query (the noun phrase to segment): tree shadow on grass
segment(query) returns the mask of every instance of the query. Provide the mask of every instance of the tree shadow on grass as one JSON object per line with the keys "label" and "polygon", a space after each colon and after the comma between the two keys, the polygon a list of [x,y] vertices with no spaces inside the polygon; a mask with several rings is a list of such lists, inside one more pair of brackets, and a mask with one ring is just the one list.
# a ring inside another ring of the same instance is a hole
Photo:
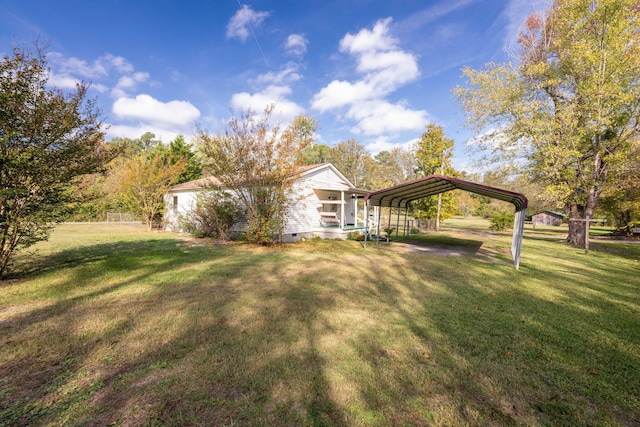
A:
{"label": "tree shadow on grass", "polygon": [[[374,333],[353,343],[376,374],[361,386],[369,407],[378,412],[393,405],[380,397],[391,396],[396,405],[408,405],[415,398],[430,412],[420,423],[452,424],[515,425],[541,424],[546,425],[632,424],[640,414],[638,394],[634,386],[640,379],[632,367],[640,365],[640,356],[632,350],[640,347],[640,338],[638,328],[638,296],[607,292],[605,288],[614,288],[604,273],[590,276],[577,284],[571,275],[563,272],[527,268],[518,272],[476,263],[473,269],[454,262],[420,261],[409,258],[410,269],[396,269],[398,278],[386,280],[373,269],[360,270],[377,288],[376,296],[400,317],[399,323],[415,338],[414,369],[388,375],[393,366],[407,361],[393,360],[393,354]],[[549,299],[528,292],[530,279],[545,280],[550,288],[565,294],[566,298]],[[405,309],[407,300],[414,300],[414,309]],[[424,278],[425,286],[421,286],[414,274]],[[509,277],[513,284],[495,277]],[[581,293],[581,285],[593,291]],[[440,269],[447,269],[447,275],[440,275]]]}
{"label": "tree shadow on grass", "polygon": [[[387,251],[351,252],[331,243],[304,249],[265,250],[237,248],[180,248],[171,240],[141,246],[134,242],[86,248],[86,262],[80,262],[82,253],[68,252],[76,262],[30,273],[26,280],[57,276],[56,290],[35,288],[18,312],[0,311],[0,417],[9,424],[224,425],[540,425],[622,424],[638,417],[633,401],[637,402],[637,348],[638,297],[608,291],[607,272],[594,265],[586,276],[576,276],[564,267],[565,259],[548,259],[544,265],[523,264],[519,272],[507,265],[483,263],[473,257],[432,257]],[[613,280],[628,276],[628,267]],[[553,298],[537,291],[553,292]]]}
{"label": "tree shadow on grass", "polygon": [[[141,254],[148,252],[156,252],[160,250],[166,250],[168,241],[164,239],[147,239],[138,241],[120,241],[69,248],[46,255],[41,255],[36,251],[25,250],[11,270],[5,277],[5,285],[10,285],[10,280],[25,279],[34,276],[39,276],[48,272],[62,269],[71,268],[99,261],[108,261],[117,260],[117,265],[108,266],[122,269],[133,268],[139,268],[136,262]],[[4,283],[0,282],[0,286]]]}
{"label": "tree shadow on grass", "polygon": [[43,265],[57,264],[26,273],[26,280],[59,273],[65,278],[55,284],[56,292],[45,290],[37,297],[44,300],[42,307],[26,307],[21,313],[5,313],[0,324],[4,357],[0,358],[0,394],[7,397],[0,404],[0,418],[13,425],[29,425],[33,423],[207,425],[344,425],[343,412],[330,396],[324,356],[318,349],[318,340],[327,327],[317,317],[319,311],[332,308],[333,300],[302,287],[292,287],[277,281],[278,255],[213,248],[191,248],[185,253],[171,241],[102,244],[52,255]]}

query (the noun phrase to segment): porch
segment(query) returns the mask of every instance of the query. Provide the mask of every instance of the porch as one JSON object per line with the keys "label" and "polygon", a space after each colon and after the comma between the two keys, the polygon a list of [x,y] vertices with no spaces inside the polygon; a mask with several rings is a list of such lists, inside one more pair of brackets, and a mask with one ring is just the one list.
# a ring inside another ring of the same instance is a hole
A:
{"label": "porch", "polygon": [[328,239],[346,239],[349,233],[356,231],[364,231],[366,226],[365,209],[364,200],[369,191],[352,188],[343,190],[329,189],[313,189],[317,198],[317,210],[319,221],[312,230],[313,235]]}

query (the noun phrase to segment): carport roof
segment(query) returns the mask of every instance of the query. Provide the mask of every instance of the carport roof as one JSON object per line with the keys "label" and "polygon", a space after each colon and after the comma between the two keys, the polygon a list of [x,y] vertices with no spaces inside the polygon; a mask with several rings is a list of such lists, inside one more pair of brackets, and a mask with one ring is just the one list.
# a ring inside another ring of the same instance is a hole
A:
{"label": "carport roof", "polygon": [[411,201],[456,189],[460,189],[511,203],[515,206],[518,211],[526,209],[528,202],[526,197],[522,194],[458,179],[435,174],[398,185],[370,193],[367,197],[368,204],[372,206],[395,207],[406,208]]}

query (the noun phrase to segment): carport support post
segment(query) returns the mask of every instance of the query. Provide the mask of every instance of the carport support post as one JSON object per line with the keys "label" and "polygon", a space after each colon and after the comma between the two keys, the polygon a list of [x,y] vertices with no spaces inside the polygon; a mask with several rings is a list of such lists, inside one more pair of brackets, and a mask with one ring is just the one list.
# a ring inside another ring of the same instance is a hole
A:
{"label": "carport support post", "polygon": [[524,225],[526,214],[526,208],[522,208],[520,209],[516,208],[513,231],[511,252],[515,267],[517,270],[519,267],[520,256],[521,250],[522,241],[524,230]]}
{"label": "carport support post", "polygon": [[377,210],[378,210],[377,226],[376,243],[376,247],[380,246],[379,245],[380,235],[380,226],[381,218],[382,206],[379,206]]}
{"label": "carport support post", "polygon": [[401,211],[399,207],[398,206],[398,210],[396,224],[396,240],[398,239],[399,229],[399,225],[400,213]]}
{"label": "carport support post", "polygon": [[[365,218],[364,222],[365,226],[364,239],[364,247],[366,250],[367,244],[367,236],[369,233],[369,205],[368,200],[365,200]],[[357,217],[357,209],[356,211],[356,219]]]}
{"label": "carport support post", "polygon": [[389,242],[391,229],[391,225],[392,209],[390,205],[389,208],[388,224],[387,229],[387,243]]}
{"label": "carport support post", "polygon": [[403,238],[406,238],[407,234],[408,215],[408,208],[405,208],[404,222],[403,227]]}

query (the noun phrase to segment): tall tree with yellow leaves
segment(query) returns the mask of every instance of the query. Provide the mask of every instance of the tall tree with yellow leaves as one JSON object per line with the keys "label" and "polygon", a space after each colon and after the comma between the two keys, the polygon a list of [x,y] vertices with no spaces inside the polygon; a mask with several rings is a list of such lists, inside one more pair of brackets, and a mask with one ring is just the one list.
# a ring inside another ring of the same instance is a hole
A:
{"label": "tall tree with yellow leaves", "polygon": [[615,176],[617,165],[626,158],[640,129],[640,5],[638,0],[556,0],[548,11],[529,15],[519,39],[519,64],[488,64],[484,70],[464,69],[467,86],[455,88],[455,94],[467,113],[469,121],[480,133],[478,142],[501,160],[518,160],[545,189],[547,195],[563,204],[570,218],[568,242],[579,245],[585,242],[585,224],[592,216],[603,191]]}

